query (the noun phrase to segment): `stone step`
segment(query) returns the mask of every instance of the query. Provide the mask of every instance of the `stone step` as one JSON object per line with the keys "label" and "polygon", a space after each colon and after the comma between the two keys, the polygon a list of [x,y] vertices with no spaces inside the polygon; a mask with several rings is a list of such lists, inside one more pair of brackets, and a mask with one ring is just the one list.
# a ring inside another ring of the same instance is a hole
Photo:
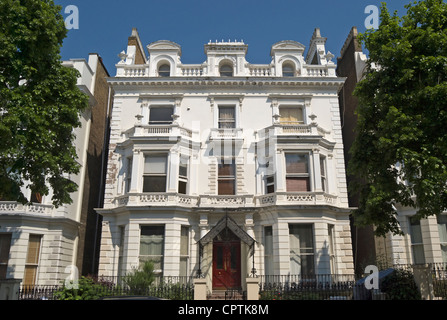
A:
{"label": "stone step", "polygon": [[244,296],[242,292],[234,291],[232,290],[227,292],[227,291],[223,290],[213,290],[213,292],[206,298],[209,300],[225,300],[226,298],[226,293],[227,293],[227,299],[230,300],[243,300],[244,298]]}

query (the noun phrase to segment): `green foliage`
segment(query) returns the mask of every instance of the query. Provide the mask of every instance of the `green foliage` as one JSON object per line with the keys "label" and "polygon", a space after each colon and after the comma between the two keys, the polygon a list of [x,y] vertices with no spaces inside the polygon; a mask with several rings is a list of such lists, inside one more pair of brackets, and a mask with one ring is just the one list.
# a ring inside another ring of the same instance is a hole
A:
{"label": "green foliage", "polygon": [[139,269],[135,269],[130,273],[123,277],[123,281],[129,288],[132,293],[137,295],[141,295],[146,293],[149,287],[151,286],[155,279],[154,268],[154,264],[150,261],[146,261]]}
{"label": "green foliage", "polygon": [[24,179],[30,182],[29,189],[44,196],[49,194],[48,184],[53,191],[52,203],[56,206],[72,202],[70,195],[78,186],[67,177],[71,174],[76,174],[79,170],[79,165],[76,160],[76,151],[73,145],[74,138],[73,129],[80,126],[80,114],[88,105],[88,98],[77,86],[78,71],[61,65],[60,48],[67,33],[62,15],[60,6],[56,6],[52,0],[1,0],[0,5],[0,198],[24,203],[28,202],[21,190]]}
{"label": "green foliage", "polygon": [[421,296],[419,288],[418,288],[414,279],[413,273],[407,270],[403,270],[397,269],[394,273],[385,278],[381,285],[381,291],[387,294],[387,299],[392,300],[421,300]]}
{"label": "green foliage", "polygon": [[110,295],[109,289],[108,287],[97,282],[90,278],[85,277],[81,277],[77,282],[78,283],[71,282],[69,286],[65,285],[58,291],[53,296],[58,300],[96,300],[102,297]]}
{"label": "green foliage", "polygon": [[401,18],[388,12],[386,4],[382,3],[381,14],[381,23],[379,29],[367,31],[360,37],[369,54],[366,77],[358,84],[354,94],[359,98],[358,117],[355,140],[351,149],[352,157],[348,169],[350,174],[360,179],[350,187],[359,195],[359,204],[353,215],[358,226],[376,225],[376,235],[384,235],[389,232],[402,234],[396,216],[396,205],[401,205],[417,208],[417,219],[445,211],[447,207],[447,137],[445,130],[447,123],[447,33],[447,4],[440,0],[424,0],[407,5],[407,14]]}

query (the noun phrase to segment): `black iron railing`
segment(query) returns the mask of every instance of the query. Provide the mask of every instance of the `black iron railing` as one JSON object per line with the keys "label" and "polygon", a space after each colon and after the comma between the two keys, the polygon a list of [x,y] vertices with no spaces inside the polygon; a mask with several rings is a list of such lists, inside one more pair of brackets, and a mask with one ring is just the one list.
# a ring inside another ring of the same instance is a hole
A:
{"label": "black iron railing", "polygon": [[[119,277],[103,277],[89,277],[93,285],[88,288],[90,291],[88,298],[96,297],[127,296],[148,296],[173,300],[193,300],[194,296],[194,289],[192,277],[157,277],[151,285],[144,287],[140,287],[137,289],[128,287]],[[21,286],[19,293],[19,300],[56,300],[61,298],[60,292],[69,290],[71,295],[79,295],[87,289],[83,288],[78,288],[71,283],[70,286],[74,289],[67,289],[63,284],[54,286]],[[67,297],[66,294],[61,297]]]}

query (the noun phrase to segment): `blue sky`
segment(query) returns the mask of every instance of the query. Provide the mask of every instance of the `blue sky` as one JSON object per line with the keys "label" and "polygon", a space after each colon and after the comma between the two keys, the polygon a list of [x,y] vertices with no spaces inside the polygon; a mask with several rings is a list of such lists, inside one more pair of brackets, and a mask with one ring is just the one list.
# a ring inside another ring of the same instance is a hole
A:
{"label": "blue sky", "polygon": [[[316,1],[286,0],[136,0],[118,1],[114,0],[55,0],[56,4],[61,5],[63,17],[69,17],[63,10],[69,5],[76,5],[79,10],[79,29],[70,29],[63,45],[61,53],[64,60],[75,58],[87,58],[89,53],[98,53],[102,58],[111,76],[115,75],[115,64],[119,61],[118,54],[127,47],[127,40],[133,27],[137,27],[144,47],[149,43],[159,40],[171,40],[182,46],[182,63],[201,63],[205,60],[204,45],[210,40],[243,40],[248,46],[247,60],[251,63],[270,63],[270,49],[273,44],[282,40],[295,40],[308,47],[313,31],[316,27],[320,28],[323,37],[327,37],[327,49],[337,57],[344,42],[352,26],[356,26],[360,32],[365,31],[364,23],[369,14],[365,13],[365,8],[369,5],[375,5],[380,8],[380,1],[372,0],[322,0]],[[400,16],[406,12],[404,6],[410,0],[393,0],[386,3],[390,11],[397,10]]]}

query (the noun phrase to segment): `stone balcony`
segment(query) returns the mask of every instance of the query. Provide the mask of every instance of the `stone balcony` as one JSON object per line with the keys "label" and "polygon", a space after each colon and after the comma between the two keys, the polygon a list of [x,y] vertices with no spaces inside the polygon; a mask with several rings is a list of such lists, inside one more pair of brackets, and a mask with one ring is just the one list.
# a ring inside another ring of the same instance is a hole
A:
{"label": "stone balcony", "polygon": [[229,128],[225,129],[219,128],[212,128],[210,134],[210,140],[228,140],[226,139],[233,140],[243,140],[243,129],[241,128]]}
{"label": "stone balcony", "polygon": [[2,201],[0,204],[0,215],[20,215],[35,216],[52,218],[57,217],[64,217],[64,213],[61,212],[55,209],[53,205],[34,203],[26,205],[13,201]]}
{"label": "stone balcony", "polygon": [[195,132],[189,129],[180,126],[176,124],[160,125],[136,124],[135,126],[127,130],[122,132],[122,138],[123,140],[143,138],[154,137],[160,138],[161,137],[171,138],[176,141],[178,137],[182,137],[192,139]]}
{"label": "stone balcony", "polygon": [[258,139],[267,139],[272,137],[293,135],[306,136],[317,136],[325,138],[330,132],[317,125],[316,123],[306,124],[298,124],[300,123],[292,124],[293,123],[287,124],[277,123],[265,128],[257,131]]}
{"label": "stone balcony", "polygon": [[175,193],[131,193],[116,197],[113,204],[115,207],[130,206],[158,206],[162,207],[171,206],[176,206],[188,208],[248,208],[287,205],[332,205],[334,206],[338,204],[338,197],[322,192],[278,192],[264,195],[256,196],[248,194],[242,195],[206,195],[194,196]]}

